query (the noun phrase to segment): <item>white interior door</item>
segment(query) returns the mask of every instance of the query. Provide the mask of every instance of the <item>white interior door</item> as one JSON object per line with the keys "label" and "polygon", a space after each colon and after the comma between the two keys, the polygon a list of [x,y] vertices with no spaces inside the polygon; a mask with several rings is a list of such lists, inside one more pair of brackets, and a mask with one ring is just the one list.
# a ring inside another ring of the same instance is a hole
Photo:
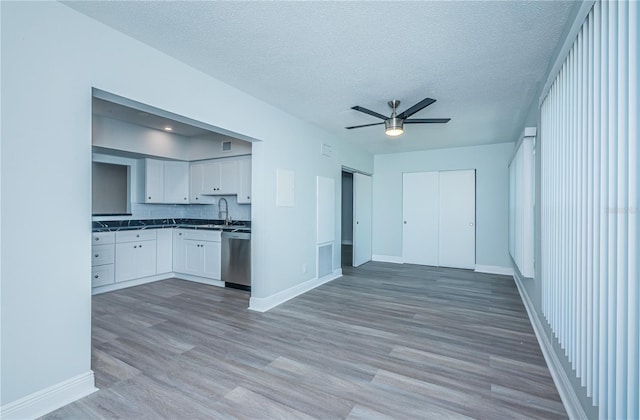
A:
{"label": "white interior door", "polygon": [[439,262],[438,250],[439,226],[439,172],[422,172],[418,173],[403,173],[403,234],[402,238],[403,244],[403,262],[416,264],[438,266]]}
{"label": "white interior door", "polygon": [[370,176],[354,173],[353,180],[354,213],[353,222],[353,258],[352,265],[356,267],[371,260],[372,252],[372,180]]}
{"label": "white interior door", "polygon": [[441,171],[439,175],[439,213],[440,217],[438,241],[439,245],[439,266],[471,269],[475,268],[475,170],[461,170],[459,171]]}

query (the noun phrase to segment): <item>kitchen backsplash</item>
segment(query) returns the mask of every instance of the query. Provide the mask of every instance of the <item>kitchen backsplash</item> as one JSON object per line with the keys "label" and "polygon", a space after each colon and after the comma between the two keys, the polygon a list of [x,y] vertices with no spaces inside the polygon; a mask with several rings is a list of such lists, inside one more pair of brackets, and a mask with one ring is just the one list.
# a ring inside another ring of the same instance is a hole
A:
{"label": "kitchen backsplash", "polygon": [[[224,197],[216,197],[216,204],[206,205],[153,204],[135,203],[131,203],[132,216],[94,216],[92,220],[96,221],[107,220],[126,220],[176,218],[201,219],[219,219],[218,214],[218,205],[219,199]],[[233,196],[224,196],[228,203],[229,207],[229,215],[232,220],[240,220],[249,221],[251,218],[251,206],[246,204],[238,205],[237,198],[234,194]]]}

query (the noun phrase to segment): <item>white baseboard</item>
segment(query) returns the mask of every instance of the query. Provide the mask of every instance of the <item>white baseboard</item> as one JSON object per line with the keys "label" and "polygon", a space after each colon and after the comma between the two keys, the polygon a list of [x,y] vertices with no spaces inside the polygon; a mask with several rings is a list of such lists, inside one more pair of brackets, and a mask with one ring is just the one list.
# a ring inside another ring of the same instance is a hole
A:
{"label": "white baseboard", "polygon": [[291,299],[315,288],[319,286],[342,276],[342,269],[336,269],[330,274],[320,278],[315,278],[289,288],[265,298],[261,298],[251,297],[249,309],[259,312],[265,312]]}
{"label": "white baseboard", "polygon": [[503,275],[514,276],[514,271],[512,267],[495,266],[487,265],[476,265],[474,271],[482,273],[494,274]]}
{"label": "white baseboard", "polygon": [[225,282],[220,280],[211,279],[187,274],[177,273],[173,273],[169,278],[175,278],[183,280],[195,282],[203,284],[211,285],[221,287],[225,287]]}
{"label": "white baseboard", "polygon": [[17,419],[34,419],[42,416],[88,395],[99,390],[95,386],[93,371],[89,371],[44,389],[31,394],[0,407],[0,418],[8,420]]}
{"label": "white baseboard", "polygon": [[187,274],[170,272],[132,280],[128,281],[114,283],[102,286],[96,287],[92,289],[92,295],[118,290],[131,287],[172,278],[196,282],[204,284],[222,287],[225,287],[225,282]]}
{"label": "white baseboard", "polygon": [[395,256],[381,255],[372,255],[372,261],[383,262],[400,264],[404,264],[403,263],[402,257]]}
{"label": "white baseboard", "polygon": [[548,367],[564,406],[570,419],[586,419],[588,418],[584,410],[558,357],[554,351],[553,346],[546,334],[541,320],[540,320],[519,276],[515,274],[513,277],[524,305]]}

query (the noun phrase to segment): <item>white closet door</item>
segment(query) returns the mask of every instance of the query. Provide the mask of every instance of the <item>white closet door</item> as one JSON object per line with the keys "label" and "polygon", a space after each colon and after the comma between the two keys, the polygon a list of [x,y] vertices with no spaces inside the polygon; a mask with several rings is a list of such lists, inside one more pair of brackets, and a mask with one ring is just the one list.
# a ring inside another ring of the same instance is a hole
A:
{"label": "white closet door", "polygon": [[439,266],[471,269],[475,268],[475,170],[463,170],[461,171],[441,171],[439,175],[439,213],[440,217],[438,241],[439,245]]}
{"label": "white closet door", "polygon": [[370,176],[354,173],[353,180],[354,213],[353,246],[353,258],[352,265],[356,267],[371,260],[372,256],[372,180]]}
{"label": "white closet door", "polygon": [[438,266],[439,262],[438,250],[439,212],[438,198],[439,194],[439,172],[420,172],[418,173],[403,173],[403,262],[416,264]]}

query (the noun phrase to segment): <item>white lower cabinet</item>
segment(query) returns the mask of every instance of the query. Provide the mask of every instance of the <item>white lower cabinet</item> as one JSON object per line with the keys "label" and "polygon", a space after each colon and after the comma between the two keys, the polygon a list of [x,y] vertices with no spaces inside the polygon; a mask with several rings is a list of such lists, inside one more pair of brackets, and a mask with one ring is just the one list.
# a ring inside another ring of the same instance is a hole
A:
{"label": "white lower cabinet", "polygon": [[117,243],[116,248],[115,281],[120,282],[150,276],[156,274],[156,241],[141,241],[139,242]]}
{"label": "white lower cabinet", "polygon": [[200,241],[187,239],[184,246],[185,256],[185,264],[183,272],[189,274],[212,279],[220,279],[221,275],[221,271],[220,256],[221,246],[220,242]]}
{"label": "white lower cabinet", "polygon": [[157,258],[156,253],[156,230],[134,230],[130,231],[122,231],[116,232],[115,259],[115,281],[120,282],[155,275]]}
{"label": "white lower cabinet", "polygon": [[173,229],[157,229],[156,254],[156,274],[161,274],[168,273],[173,271]]}
{"label": "white lower cabinet", "polygon": [[115,234],[112,232],[97,232],[92,234],[92,271],[91,275],[92,287],[96,287],[114,283],[114,250]]}
{"label": "white lower cabinet", "polygon": [[221,280],[221,231],[186,229],[160,229],[129,230],[114,232],[94,233],[92,251],[92,288],[169,273],[186,274],[213,280]]}
{"label": "white lower cabinet", "polygon": [[104,265],[92,267],[92,287],[97,287],[106,285],[114,283],[115,280],[114,275],[114,263]]}
{"label": "white lower cabinet", "polygon": [[187,274],[217,280],[221,278],[221,231],[213,231],[182,229],[176,229],[174,232],[174,241],[173,256],[174,272]]}

